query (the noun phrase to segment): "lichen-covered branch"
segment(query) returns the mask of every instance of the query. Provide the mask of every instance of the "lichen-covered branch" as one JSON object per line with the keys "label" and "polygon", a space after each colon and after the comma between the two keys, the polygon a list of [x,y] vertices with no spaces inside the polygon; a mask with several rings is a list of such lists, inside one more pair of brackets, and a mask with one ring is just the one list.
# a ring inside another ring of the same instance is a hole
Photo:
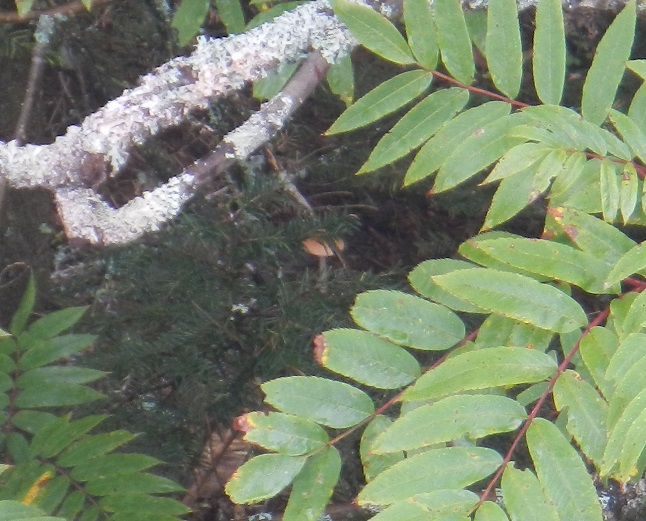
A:
{"label": "lichen-covered branch", "polygon": [[192,55],[174,59],[142,78],[141,83],[85,119],[79,127],[71,127],[51,145],[27,145],[22,147],[14,142],[0,144],[0,174],[12,188],[44,187],[54,192],[63,224],[69,238],[104,245],[128,242],[148,231],[156,231],[164,223],[178,214],[183,204],[195,194],[197,174],[203,184],[209,174],[223,169],[214,168],[212,159],[199,161],[185,172],[165,185],[136,199],[119,209],[112,208],[96,194],[95,189],[109,176],[116,175],[129,158],[132,147],[167,128],[179,125],[194,110],[206,108],[211,101],[234,92],[250,82],[266,76],[283,64],[302,60],[316,49],[319,70],[314,70],[307,61],[307,74],[317,80],[313,83],[302,82],[303,73],[299,74],[301,88],[291,88],[268,103],[244,125],[228,136],[214,154],[223,154],[226,159],[242,159],[273,136],[284,124],[320,78],[326,64],[332,63],[348,53],[355,42],[342,24],[335,19],[323,1],[319,0],[300,7],[246,33],[223,39],[201,39]]}
{"label": "lichen-covered branch", "polygon": [[327,64],[319,52],[311,54],[280,94],[265,104],[249,120],[226,136],[213,152],[197,161],[184,172],[160,187],[134,199],[124,206],[116,210],[100,199],[91,188],[63,187],[56,190],[56,201],[66,234],[69,238],[97,245],[112,245],[130,242],[146,232],[157,231],[168,221],[178,215],[185,203],[194,196],[199,187],[207,184],[215,176],[225,171],[234,161],[244,159],[274,136],[287,122],[290,116],[315,87],[327,68]]}
{"label": "lichen-covered branch", "polygon": [[[173,59],[142,78],[138,86],[125,92],[48,145],[20,145],[15,141],[0,144],[0,179],[13,188],[46,188],[54,193],[63,225],[69,239],[104,245],[126,243],[147,232],[154,232],[179,213],[185,203],[213,177],[223,172],[232,162],[246,157],[276,134],[323,76],[327,66],[347,54],[356,43],[345,27],[334,17],[325,0],[314,0],[246,33],[222,39],[201,38],[191,56]],[[283,64],[299,62],[310,56],[282,93],[266,104],[243,125],[232,131],[210,155],[200,160],[164,185],[133,200],[117,210],[101,199],[96,190],[108,177],[117,175],[128,159],[134,146],[167,128],[179,125],[193,111],[206,108],[210,102],[240,89],[248,83],[266,76]],[[401,10],[401,0],[367,0],[373,7],[394,16]],[[476,8],[486,4],[486,0],[464,0],[465,7]],[[518,0],[519,9],[535,4],[535,0]],[[570,0],[580,3],[597,0]]]}

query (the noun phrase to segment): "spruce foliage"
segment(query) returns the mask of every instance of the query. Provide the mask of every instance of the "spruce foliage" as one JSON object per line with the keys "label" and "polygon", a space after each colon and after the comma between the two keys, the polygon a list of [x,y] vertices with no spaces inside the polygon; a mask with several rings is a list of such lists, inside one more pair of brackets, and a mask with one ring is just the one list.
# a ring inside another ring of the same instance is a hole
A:
{"label": "spruce foliage", "polygon": [[86,355],[86,364],[110,372],[100,388],[113,399],[106,408],[113,428],[126,427],[140,434],[133,446],[170,464],[173,477],[184,480],[196,463],[211,432],[252,404],[261,404],[257,383],[283,375],[288,368],[315,371],[309,352],[311,334],[322,322],[334,327],[351,325],[345,311],[358,291],[394,284],[387,275],[373,276],[342,268],[340,259],[331,258],[323,275],[317,259],[308,255],[301,243],[310,236],[327,241],[344,238],[356,228],[356,219],[342,215],[322,217],[295,217],[301,209],[267,173],[253,173],[235,185],[240,189],[228,199],[228,205],[204,205],[185,214],[179,223],[144,242],[111,253],[107,261],[105,281],[98,295],[99,302],[83,325],[99,335],[96,349]]}

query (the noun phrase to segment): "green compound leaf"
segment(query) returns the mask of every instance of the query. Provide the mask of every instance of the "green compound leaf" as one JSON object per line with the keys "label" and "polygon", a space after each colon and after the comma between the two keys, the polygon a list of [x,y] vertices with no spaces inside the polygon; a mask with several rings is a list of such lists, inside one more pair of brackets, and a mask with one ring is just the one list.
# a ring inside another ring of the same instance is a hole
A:
{"label": "green compound leaf", "polygon": [[129,474],[135,472],[148,469],[161,463],[159,460],[142,454],[109,454],[93,458],[75,466],[70,473],[71,478],[78,481],[89,481],[103,478],[108,476]]}
{"label": "green compound leaf", "polygon": [[437,0],[433,3],[435,24],[437,29],[437,37],[443,63],[451,75],[464,84],[469,85],[474,80],[475,68],[471,42],[462,8],[459,2],[455,0]]}
{"label": "green compound leaf", "polygon": [[610,108],[609,114],[610,120],[615,128],[619,131],[624,140],[632,150],[633,156],[637,156],[643,163],[646,159],[646,134],[631,117]]}
{"label": "green compound leaf", "polygon": [[401,501],[417,495],[445,489],[461,489],[490,475],[502,462],[501,456],[491,449],[483,448],[450,447],[446,448],[434,449],[411,457],[382,472],[359,493],[357,500],[358,505],[377,505],[384,506]]}
{"label": "green compound leaf", "polygon": [[284,412],[310,419],[318,423],[334,428],[345,428],[353,426],[370,416],[374,411],[374,405],[371,399],[364,393],[351,385],[318,377],[294,376],[276,379],[263,384],[261,388],[266,395],[265,401],[269,404]]}
{"label": "green compound leaf", "polygon": [[[556,180],[549,195],[549,204],[567,206],[580,210],[589,214],[598,214],[602,212],[602,206],[600,192],[600,171],[602,162],[598,159],[588,160],[581,158],[582,153],[575,153],[566,162],[562,171]],[[557,194],[554,190],[557,184],[560,190]]]}
{"label": "green compound leaf", "polygon": [[273,412],[267,413],[253,412],[244,415],[236,420],[238,428],[244,431],[244,440],[260,446],[268,450],[277,452],[285,455],[296,456],[307,454],[323,447],[330,440],[324,429],[312,421],[296,416]]}
{"label": "green compound leaf", "polygon": [[619,472],[617,475],[617,480],[624,483],[643,474],[645,464],[641,455],[646,447],[646,411],[642,411],[627,431],[625,440],[619,460]]}
{"label": "green compound leaf", "polygon": [[604,221],[613,222],[616,218],[619,211],[619,174],[616,165],[605,158],[601,163],[601,168],[599,172],[599,178],[601,194],[601,205]]}
{"label": "green compound leaf", "polygon": [[629,307],[621,326],[621,335],[620,335],[622,342],[632,333],[640,332],[644,327],[645,320],[644,315],[646,311],[646,293],[640,292]]}
{"label": "green compound leaf", "polygon": [[554,504],[561,520],[570,519],[577,519],[589,521],[602,521],[602,512],[595,488],[584,463],[574,448],[554,424],[538,417],[527,430],[526,439],[538,478],[549,500]]}
{"label": "green compound leaf", "polygon": [[[114,521],[151,521],[151,515],[144,512],[140,514],[135,514],[135,517],[129,517],[128,512],[121,515],[114,516],[111,520]],[[181,521],[175,516],[163,514],[154,518],[154,521]]]}
{"label": "green compound leaf", "polygon": [[88,307],[71,307],[54,312],[46,315],[31,324],[28,330],[28,334],[42,338],[50,338],[60,334],[77,323],[86,311]]}
{"label": "green compound leaf", "polygon": [[37,492],[32,504],[40,508],[49,513],[53,513],[66,497],[70,487],[70,480],[65,476],[59,476],[52,479],[43,485],[36,482],[32,484],[33,490]]}
{"label": "green compound leaf", "polygon": [[593,124],[600,125],[604,122],[613,103],[630,55],[635,33],[636,11],[635,0],[630,0],[612,23],[602,38],[598,46],[584,84],[581,105],[581,110],[584,117]]}
{"label": "green compound leaf", "polygon": [[539,143],[553,147],[565,147],[562,137],[546,127],[542,122],[532,119],[526,124],[519,125],[515,127],[510,131],[510,135],[522,138],[528,141]]}
{"label": "green compound leaf", "polygon": [[[274,5],[266,10],[258,13],[246,26],[247,31],[255,27],[259,26],[272,20],[287,11],[292,10],[303,4],[302,0],[297,0],[295,1],[286,1],[286,2]],[[249,3],[254,4],[262,5],[265,3],[261,1],[252,1]]]}
{"label": "green compound leaf", "polygon": [[548,387],[548,382],[540,382],[540,383],[531,385],[523,391],[516,396],[516,401],[525,407],[537,401],[540,397],[546,390]]}
{"label": "green compound leaf", "polygon": [[333,0],[332,3],[335,15],[349,28],[360,44],[385,59],[401,65],[414,64],[415,60],[405,40],[393,24],[370,7],[364,6],[344,0]]}
{"label": "green compound leaf", "polygon": [[[32,454],[46,458],[50,458],[58,454],[64,449],[69,446],[84,435],[94,427],[103,421],[107,417],[98,415],[88,416],[72,422],[69,421],[69,416],[60,417],[47,423],[43,428],[36,433],[32,441],[30,449]],[[134,435],[129,435],[129,439],[133,439]]]}
{"label": "green compound leaf", "polygon": [[534,52],[533,69],[534,82],[537,94],[543,103],[558,105],[562,97],[566,67],[566,47],[562,5],[560,0],[543,0],[536,6],[536,28],[534,36],[533,48]]}
{"label": "green compound leaf", "polygon": [[544,353],[529,349],[514,347],[493,347],[460,354],[448,359],[437,367],[422,375],[412,387],[405,391],[402,397],[402,401],[438,399],[455,393],[496,387],[508,387],[513,385],[538,382],[550,378],[557,366],[553,359]]}
{"label": "green compound leaf", "polygon": [[630,292],[620,299],[614,299],[610,304],[610,315],[607,326],[618,336],[620,341],[623,341],[629,333],[640,331],[643,318],[639,317],[638,321],[634,322],[624,331],[624,327],[628,315],[633,308],[633,304],[641,300],[637,305],[641,312],[644,308],[644,302],[641,298],[643,292],[638,294],[633,292]]}
{"label": "green compound leaf", "polygon": [[245,19],[240,0],[215,0],[218,14],[228,33],[231,34],[238,34],[244,32],[245,28]]}
{"label": "green compound leaf", "polygon": [[184,491],[184,488],[167,478],[146,473],[134,473],[132,474],[111,476],[94,480],[87,483],[84,488],[85,492],[92,495],[101,496],[121,494],[164,494]]}
{"label": "green compound leaf", "polygon": [[30,408],[53,407],[76,405],[93,401],[104,398],[104,395],[86,386],[74,384],[58,383],[60,384],[49,384],[42,387],[37,387],[31,386],[20,390],[15,400],[15,405],[20,408]]}
{"label": "green compound leaf", "polygon": [[241,466],[233,475],[225,487],[225,491],[233,502],[241,504],[253,503],[273,497],[289,485],[298,474],[308,459],[304,456],[296,457],[279,454],[265,454],[253,458]]}
{"label": "green compound leaf", "polygon": [[606,375],[606,368],[608,368],[611,359],[617,350],[619,343],[617,336],[613,332],[606,328],[602,327],[595,327],[590,330],[588,334],[581,339],[579,350],[584,363],[588,371],[591,375],[595,384],[605,397],[609,398],[614,390],[614,386],[609,380]]}
{"label": "green compound leaf", "polygon": [[19,16],[24,16],[30,12],[32,8],[33,4],[35,0],[15,0],[15,3]]}
{"label": "green compound leaf", "polygon": [[509,150],[500,160],[486,179],[482,184],[487,184],[493,182],[502,180],[531,167],[546,157],[553,149],[549,146],[536,143],[522,143]]}
{"label": "green compound leaf", "polygon": [[462,521],[468,518],[469,513],[477,503],[478,497],[472,492],[465,490],[455,490],[445,489],[417,495],[404,501],[393,504],[371,519],[378,521],[427,521],[431,520],[446,521]]}
{"label": "green compound leaf", "polygon": [[495,86],[504,94],[510,98],[515,98],[519,92],[522,76],[523,56],[516,0],[490,0],[488,5],[486,45],[487,64]]}
{"label": "green compound leaf", "polygon": [[308,458],[303,468],[294,480],[292,491],[283,517],[284,521],[318,521],[326,507],[339,478],[341,467],[341,458],[336,448],[328,446],[326,449]]}
{"label": "green compound leaf", "polygon": [[625,379],[633,368],[640,360],[646,356],[646,336],[642,333],[634,332],[627,335],[618,345],[614,354],[610,359],[610,363],[606,367],[605,376],[607,380],[617,383]]}
{"label": "green compound leaf", "polygon": [[573,371],[566,371],[558,379],[554,387],[553,394],[556,408],[560,411],[567,407],[567,430],[575,439],[585,455],[597,464],[601,462],[606,442],[607,431],[605,426],[608,407],[593,387],[587,382],[581,379],[579,375]]}
{"label": "green compound leaf", "polygon": [[372,449],[374,442],[379,435],[394,423],[387,417],[382,415],[378,415],[368,424],[361,438],[360,445],[360,454],[365,480],[369,482],[382,472],[404,459],[404,453],[402,452],[383,454],[375,454]]}
{"label": "green compound leaf", "polygon": [[435,132],[465,106],[469,99],[469,93],[464,89],[453,88],[437,91],[427,97],[413,108],[381,139],[372,152],[368,160],[359,170],[359,174],[369,172],[387,165],[404,156],[427,141]]}
{"label": "green compound leaf", "polygon": [[439,47],[438,49],[436,30],[434,25],[432,12],[429,1],[423,0],[404,0],[404,20],[408,43],[419,65],[428,70],[433,70],[437,67]]}
{"label": "green compound leaf", "polygon": [[[16,368],[16,364],[13,359],[9,356],[5,354],[0,354],[0,374],[3,374],[5,376],[9,376],[9,373],[12,373]],[[11,377],[10,379],[13,386],[13,380]]]}
{"label": "green compound leaf", "polygon": [[186,515],[190,510],[180,502],[170,498],[153,496],[143,494],[129,493],[127,494],[119,494],[107,496],[101,499],[98,503],[101,508],[109,512],[117,512],[121,514],[144,514],[148,516],[153,515],[155,519],[161,519],[161,516],[176,515]]}
{"label": "green compound leaf", "polygon": [[579,248],[596,256],[610,266],[614,266],[620,258],[634,246],[636,243],[615,227],[595,217],[574,209],[563,207],[549,208],[545,232],[547,236],[558,236],[563,235]]}
{"label": "green compound leaf", "polygon": [[125,444],[136,436],[124,430],[116,430],[91,436],[87,436],[70,445],[57,459],[57,464],[67,467],[74,467],[82,464],[92,458],[103,455]]}
{"label": "green compound leaf", "polygon": [[76,519],[83,508],[85,501],[85,495],[82,491],[78,490],[67,496],[60,508],[58,509],[57,514],[68,520],[71,519]]}
{"label": "green compound leaf", "polygon": [[526,276],[484,268],[474,268],[467,270],[462,270],[432,277],[433,282],[455,296],[490,312],[556,332],[565,333],[587,324],[587,318],[581,306],[573,299],[555,287],[540,283]]}
{"label": "green compound leaf", "polygon": [[510,521],[506,514],[504,510],[497,504],[491,501],[485,501],[476,512],[474,519],[474,521]]}
{"label": "green compound leaf", "polygon": [[43,345],[38,345],[26,351],[21,357],[18,363],[19,368],[26,371],[32,369],[43,366],[78,353],[89,347],[96,338],[94,335],[78,334],[65,335],[57,336],[49,340]]}
{"label": "green compound leaf", "polygon": [[516,121],[521,121],[522,113],[517,113],[488,123],[476,130],[459,144],[441,167],[437,175],[432,191],[437,193],[451,189],[469,179],[497,160],[514,147],[522,143],[524,139],[511,136],[509,133]]}
{"label": "green compound leaf", "polygon": [[605,289],[604,284],[608,269],[607,265],[591,254],[553,241],[520,237],[507,237],[487,239],[487,234],[481,239],[475,238],[468,243],[477,245],[478,249],[488,255],[491,259],[508,266],[556,280],[573,284],[591,293],[603,293]]}
{"label": "green compound leaf", "polygon": [[639,76],[644,80],[646,77],[646,60],[640,59],[635,59],[627,61],[627,68]]}
{"label": "green compound leaf", "polygon": [[33,309],[35,302],[35,281],[32,273],[30,274],[25,291],[22,297],[19,305],[11,320],[9,330],[13,335],[18,336],[22,333],[27,323]]}
{"label": "green compound leaf", "polygon": [[470,10],[464,10],[465,18],[470,37],[474,46],[482,55],[484,58],[486,55],[486,48],[487,20],[487,13],[485,9]]}
{"label": "green compound leaf", "polygon": [[[570,108],[552,105],[540,105],[523,108],[522,113],[530,122],[551,133],[550,140],[545,143],[549,145],[554,139],[560,146],[580,151],[588,149],[602,156],[606,155],[608,148],[607,138],[610,134],[582,118],[579,114]],[[539,137],[538,142],[542,141]]]}
{"label": "green compound leaf", "polygon": [[267,76],[256,80],[253,85],[253,97],[259,100],[268,100],[277,95],[283,88],[299,67],[299,63],[289,63],[281,66],[276,70],[272,72]]}
{"label": "green compound leaf", "polygon": [[510,104],[494,101],[466,110],[444,125],[419,151],[406,174],[404,182],[406,186],[432,175],[449,157],[460,144],[468,137],[489,123],[510,114]]}
{"label": "green compound leaf", "polygon": [[355,87],[355,81],[351,58],[347,55],[331,66],[328,71],[326,77],[328,85],[332,93],[339,97],[346,105],[350,105],[354,99]]}
{"label": "green compound leaf", "polygon": [[609,287],[617,283],[634,274],[646,269],[646,243],[641,243],[636,245],[621,257],[607,276],[606,285]]}
{"label": "green compound leaf", "polygon": [[503,179],[493,197],[481,231],[487,231],[505,222],[513,217],[535,200],[532,175],[530,175],[530,171],[526,170],[518,173],[510,177]]}
{"label": "green compound leaf", "polygon": [[58,419],[55,415],[46,412],[29,410],[22,410],[17,412],[15,416],[12,419],[12,424],[22,430],[31,434],[34,434],[43,429],[50,423]]}
{"label": "green compound leaf", "polygon": [[419,293],[423,296],[456,311],[478,313],[484,311],[475,306],[455,297],[435,284],[432,279],[433,276],[451,272],[457,270],[462,270],[476,267],[476,265],[465,261],[454,259],[432,259],[421,263],[411,271],[408,277],[411,286]]}
{"label": "green compound leaf", "polygon": [[[641,356],[633,365],[617,382],[615,390],[610,399],[607,420],[607,425],[610,430],[618,428],[617,423],[629,404],[641,393],[644,388],[643,383],[643,372],[646,367],[646,358]],[[642,351],[644,346],[641,346]]]}
{"label": "green compound leaf", "polygon": [[[634,425],[643,430],[643,415],[646,408],[646,391],[642,384],[641,390],[627,402],[626,397],[619,397],[623,403],[620,413],[616,422],[610,423],[613,418],[609,418],[610,432],[600,471],[601,476],[612,476],[620,481],[625,482],[634,477],[633,473],[637,460],[633,458],[632,448],[626,452],[628,445],[632,446],[633,442],[644,444],[643,434],[639,434],[632,440],[626,438]],[[611,402],[611,408],[615,399],[614,395]],[[642,371],[645,364],[639,364]],[[624,464],[619,464],[621,459]]]}
{"label": "green compound leaf", "polygon": [[398,291],[374,290],[359,294],[351,310],[352,317],[357,324],[395,343],[417,349],[426,350],[441,350],[448,349],[462,340],[465,334],[464,325],[457,315],[444,307],[421,298]]}
{"label": "green compound leaf", "polygon": [[184,46],[188,44],[193,37],[197,34],[208,12],[210,2],[207,0],[183,0],[175,12],[171,26],[178,31],[178,39],[180,46]]}
{"label": "green compound leaf", "polygon": [[48,516],[40,509],[30,505],[25,505],[17,501],[9,500],[0,500],[0,521],[64,521],[64,518]]}
{"label": "green compound leaf", "polygon": [[433,77],[431,73],[419,70],[415,70],[402,73],[386,81],[358,100],[343,113],[327,131],[325,135],[330,135],[348,131],[368,125],[381,118],[399,109],[423,93],[431,84]]}
{"label": "green compound leaf", "polygon": [[49,366],[33,369],[25,372],[17,378],[16,382],[18,389],[26,389],[33,386],[43,386],[59,384],[80,384],[93,382],[105,376],[107,372],[87,368],[70,366]]}
{"label": "green compound leaf", "polygon": [[412,355],[400,347],[386,340],[366,331],[347,329],[336,329],[323,333],[315,338],[315,358],[320,364],[334,372],[348,377],[363,384],[382,389],[396,389],[408,384],[420,375],[421,371],[418,363]]}
{"label": "green compound leaf", "polygon": [[496,433],[514,431],[526,417],[525,409],[515,401],[502,396],[488,395],[458,395],[445,398],[431,405],[424,405],[409,412],[395,421],[373,444],[372,450],[377,453],[388,453],[404,450],[409,450],[464,438],[477,439]]}
{"label": "green compound leaf", "polygon": [[[575,152],[568,157],[559,172],[550,189],[549,196],[549,201],[552,206],[560,205],[572,207],[577,207],[572,203],[572,199],[577,197],[580,193],[585,191],[591,185],[596,186],[593,195],[596,201],[596,205],[593,211],[597,213],[600,211],[599,180],[600,170],[603,163],[597,160],[588,161],[584,153],[580,152]],[[583,207],[584,211],[588,208]]]}
{"label": "green compound leaf", "polygon": [[[81,514],[78,519],[78,521],[97,521],[101,512],[98,506],[92,506],[85,509]],[[112,516],[112,521],[127,521],[122,518],[119,518],[118,515]],[[128,513],[128,521],[132,521],[132,513]]]}
{"label": "green compound leaf", "polygon": [[494,257],[481,247],[482,245],[494,240],[505,238],[513,240],[522,238],[520,236],[502,231],[489,231],[478,235],[462,243],[457,251],[462,257],[487,268],[491,268],[503,271],[508,271],[522,274],[543,282],[549,280],[549,278],[538,276],[530,271],[518,268],[513,268],[509,263],[501,261]]}
{"label": "green compound leaf", "polygon": [[512,465],[508,465],[504,471],[501,483],[501,490],[505,506],[513,520],[534,521],[560,521],[559,517],[554,505],[547,498],[537,477],[528,469],[523,471],[515,469]]}
{"label": "green compound leaf", "polygon": [[[642,131],[646,130],[646,125],[642,122],[646,121],[646,84],[642,83],[633,97],[628,111],[628,115],[632,120],[638,124]],[[631,68],[631,62],[629,62],[629,68]]]}
{"label": "green compound leaf", "polygon": [[635,168],[633,164],[628,163],[624,165],[623,171],[620,176],[620,195],[620,211],[623,223],[627,224],[630,219],[635,212],[637,208],[638,197],[641,191],[639,187],[640,182]]}
{"label": "green compound leaf", "polygon": [[481,325],[475,343],[479,347],[498,347],[503,346],[524,347],[530,349],[534,349],[542,352],[546,352],[553,337],[553,333],[533,326],[495,315],[489,315]]}

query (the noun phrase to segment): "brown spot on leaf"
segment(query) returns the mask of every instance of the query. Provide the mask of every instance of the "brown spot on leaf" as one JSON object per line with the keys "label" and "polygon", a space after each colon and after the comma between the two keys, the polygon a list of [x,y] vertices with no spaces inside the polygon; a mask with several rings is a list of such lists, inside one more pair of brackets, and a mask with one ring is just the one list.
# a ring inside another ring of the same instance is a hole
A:
{"label": "brown spot on leaf", "polygon": [[558,221],[558,220],[562,219],[563,215],[563,208],[561,207],[555,207],[551,208],[551,207],[547,209],[547,211],[554,219]]}
{"label": "brown spot on leaf", "polygon": [[313,353],[315,359],[318,364],[322,365],[324,364],[325,352],[327,348],[327,344],[325,338],[323,334],[318,334],[313,340],[314,349]]}
{"label": "brown spot on leaf", "polygon": [[563,229],[566,234],[570,239],[574,241],[578,235],[578,231],[576,227],[571,225],[569,226],[564,226]]}
{"label": "brown spot on leaf", "polygon": [[244,414],[233,419],[232,426],[237,431],[246,433],[252,430],[253,426],[248,419],[247,414]]}

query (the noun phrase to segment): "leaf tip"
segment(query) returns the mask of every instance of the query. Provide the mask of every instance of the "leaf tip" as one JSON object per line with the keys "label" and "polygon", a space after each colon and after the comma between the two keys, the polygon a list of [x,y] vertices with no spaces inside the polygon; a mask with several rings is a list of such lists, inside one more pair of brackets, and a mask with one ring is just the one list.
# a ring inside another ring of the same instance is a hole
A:
{"label": "leaf tip", "polygon": [[232,425],[234,430],[245,433],[245,434],[251,431],[254,427],[253,423],[250,419],[248,414],[244,414],[233,419]]}

